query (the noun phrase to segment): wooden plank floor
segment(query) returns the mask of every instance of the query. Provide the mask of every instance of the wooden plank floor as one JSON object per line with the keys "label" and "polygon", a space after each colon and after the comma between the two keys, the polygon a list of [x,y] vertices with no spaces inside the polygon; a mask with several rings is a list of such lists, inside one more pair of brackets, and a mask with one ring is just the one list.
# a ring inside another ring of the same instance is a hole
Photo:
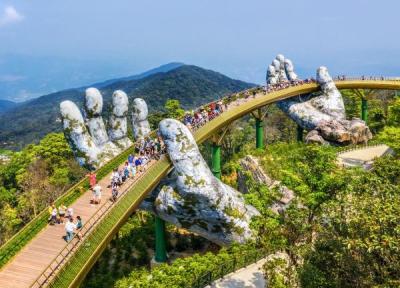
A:
{"label": "wooden plank floor", "polygon": [[[49,225],[45,228],[33,239],[6,265],[0,271],[0,288],[23,288],[30,287],[43,271],[61,251],[67,243],[63,238],[65,235],[64,224],[57,224],[53,226]],[[104,201],[109,201],[111,194],[111,189],[106,187],[109,185],[111,173],[98,182],[103,189],[102,198],[102,203],[99,205],[89,204],[92,197],[92,193],[89,189],[71,205],[74,210],[74,217],[81,216],[83,223],[95,214]],[[120,189],[120,193],[128,188],[132,182],[136,180],[141,175],[137,175],[135,179],[131,178],[122,185]]]}

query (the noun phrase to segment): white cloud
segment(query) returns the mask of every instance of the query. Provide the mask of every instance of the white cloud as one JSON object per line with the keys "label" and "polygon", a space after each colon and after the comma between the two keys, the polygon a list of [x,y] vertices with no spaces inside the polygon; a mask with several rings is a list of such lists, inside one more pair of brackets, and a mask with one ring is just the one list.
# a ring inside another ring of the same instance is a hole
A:
{"label": "white cloud", "polygon": [[6,6],[3,12],[1,16],[0,14],[0,27],[10,24],[19,22],[23,20],[24,18],[24,16],[17,11],[13,6]]}
{"label": "white cloud", "polygon": [[25,78],[24,76],[16,75],[0,75],[0,82],[18,82],[16,81],[24,80]]}

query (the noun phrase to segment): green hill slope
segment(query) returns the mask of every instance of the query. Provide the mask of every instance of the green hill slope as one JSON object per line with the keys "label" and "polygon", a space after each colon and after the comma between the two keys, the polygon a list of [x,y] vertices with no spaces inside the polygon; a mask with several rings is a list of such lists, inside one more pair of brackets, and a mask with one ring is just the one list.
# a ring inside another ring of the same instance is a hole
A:
{"label": "green hill slope", "polygon": [[6,112],[7,111],[13,108],[18,105],[17,103],[7,100],[0,99],[0,113]]}
{"label": "green hill slope", "polygon": [[[125,90],[130,99],[141,97],[147,101],[150,111],[153,112],[161,109],[167,99],[178,99],[184,108],[188,109],[210,101],[228,93],[243,90],[254,85],[244,82],[231,79],[219,73],[195,66],[185,65],[164,73],[157,73],[141,79],[125,80],[112,83],[101,88],[105,101],[105,112],[109,105],[113,91],[119,89]],[[49,132],[61,131],[61,124],[59,120],[59,103],[64,100],[73,100],[82,107],[84,94],[81,88],[65,90],[40,97],[22,104],[0,115],[0,148],[19,149],[29,143],[36,142]]]}

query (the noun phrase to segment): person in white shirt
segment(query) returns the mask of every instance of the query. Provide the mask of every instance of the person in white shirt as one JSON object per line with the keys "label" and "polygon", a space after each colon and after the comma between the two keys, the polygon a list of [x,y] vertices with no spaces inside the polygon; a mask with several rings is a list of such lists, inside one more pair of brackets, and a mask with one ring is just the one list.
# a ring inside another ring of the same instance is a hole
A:
{"label": "person in white shirt", "polygon": [[76,227],[77,226],[73,223],[73,219],[72,217],[68,219],[65,225],[66,237],[66,241],[69,242],[73,239],[74,235],[74,231]]}
{"label": "person in white shirt", "polygon": [[72,207],[69,207],[67,210],[66,217],[72,219],[73,218],[73,214],[74,212]]}
{"label": "person in white shirt", "polygon": [[101,198],[102,190],[101,186],[97,184],[94,188],[93,190],[94,192],[94,198],[93,202],[96,204],[99,204],[101,202]]}

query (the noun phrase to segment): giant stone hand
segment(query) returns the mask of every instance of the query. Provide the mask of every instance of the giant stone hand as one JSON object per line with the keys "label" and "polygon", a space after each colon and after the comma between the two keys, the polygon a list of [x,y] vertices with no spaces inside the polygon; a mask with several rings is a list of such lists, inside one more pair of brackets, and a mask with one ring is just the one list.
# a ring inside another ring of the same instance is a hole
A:
{"label": "giant stone hand", "polygon": [[[364,143],[373,137],[366,123],[360,119],[346,120],[345,108],[341,94],[335,85],[326,67],[318,67],[316,80],[321,88],[321,93],[283,100],[277,103],[278,107],[283,111],[299,125],[309,131],[310,131],[306,137],[307,142],[351,144]],[[298,80],[292,63],[289,59],[285,59],[283,55],[278,55],[269,66],[267,72],[267,85],[274,85],[285,82]]]}
{"label": "giant stone hand", "polygon": [[[97,88],[88,88],[85,93],[85,120],[76,104],[69,100],[63,101],[60,105],[60,109],[63,122],[64,134],[80,164],[93,168],[99,167],[114,157],[133,144],[131,140],[127,137],[128,98],[125,92],[118,90],[113,93],[112,98],[112,111],[109,121],[108,134],[106,131],[106,127],[101,114],[103,107],[103,97]],[[142,106],[147,110],[146,103],[140,98]],[[147,122],[147,114],[141,118],[143,122]],[[135,115],[135,111],[131,114]]]}
{"label": "giant stone hand", "polygon": [[175,169],[171,178],[164,181],[142,204],[142,208],[151,210],[161,218],[179,227],[183,227],[200,235],[220,245],[227,245],[233,242],[243,242],[253,236],[250,227],[250,219],[259,213],[254,207],[245,204],[242,194],[223,183],[213,175],[200,153],[197,145],[189,129],[179,121],[171,119],[163,119],[159,125],[159,131],[166,145],[169,156]]}

